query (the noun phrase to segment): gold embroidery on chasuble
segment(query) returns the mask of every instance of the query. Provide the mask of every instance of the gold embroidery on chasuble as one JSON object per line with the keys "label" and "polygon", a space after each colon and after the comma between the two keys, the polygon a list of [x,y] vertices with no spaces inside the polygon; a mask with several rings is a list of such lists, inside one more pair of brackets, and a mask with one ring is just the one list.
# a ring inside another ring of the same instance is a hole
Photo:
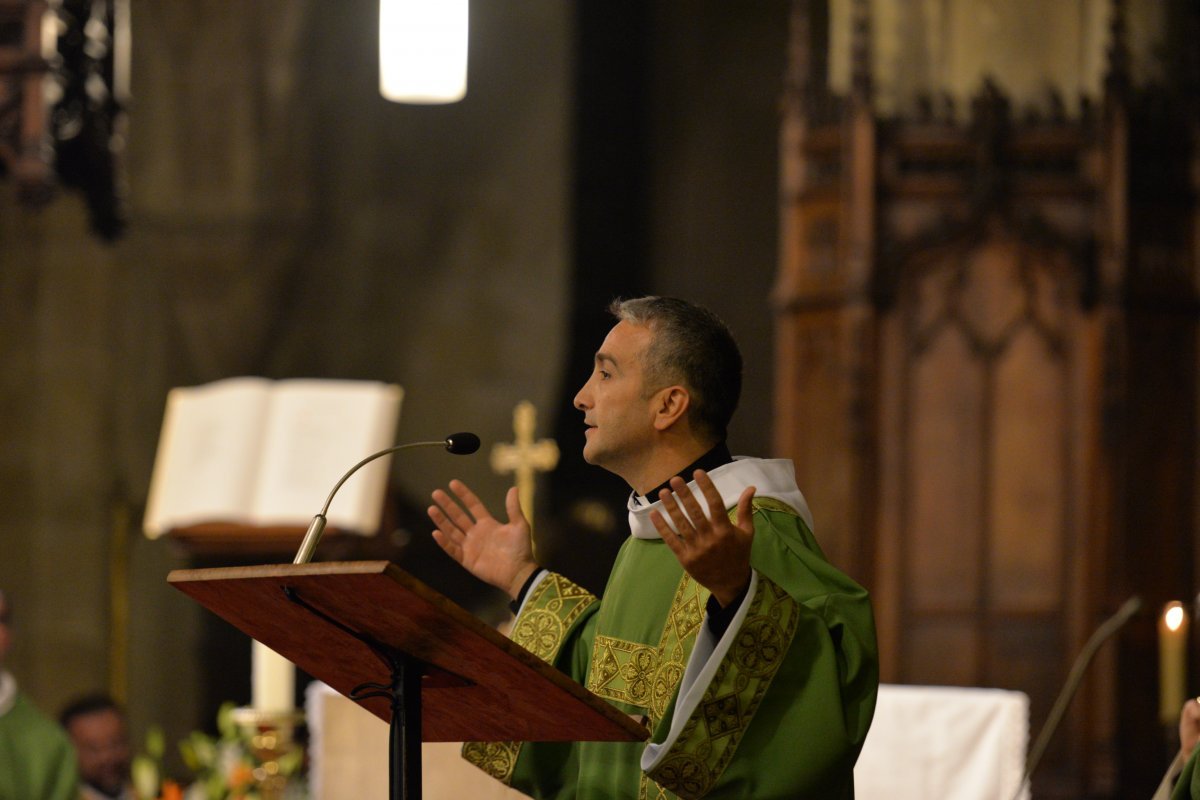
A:
{"label": "gold embroidery on chasuble", "polygon": [[[742,628],[700,706],[685,725],[673,753],[651,776],[641,775],[638,800],[672,800],[699,796],[708,791],[723,771],[778,667],[796,626],[796,607],[788,596],[760,575],[760,586]],[[701,625],[709,592],[685,574],[677,587],[659,643],[655,646],[596,635],[587,688],[599,696],[645,709],[651,730],[662,720],[678,686]],[[535,587],[514,627],[511,639],[548,662],[554,660],[576,619],[598,599],[561,575],[550,573]],[[510,784],[522,744],[518,742],[485,743],[464,743],[463,757],[500,781]],[[777,499],[755,497],[753,511],[776,511],[798,516],[794,510]],[[728,511],[731,520],[736,522],[736,506]]]}
{"label": "gold embroidery on chasuble", "polygon": [[[679,683],[704,618],[704,611],[709,592],[684,573],[675,592],[659,642],[656,647],[598,634],[595,638],[587,688],[599,696],[609,700],[622,702],[644,709],[649,720],[648,727],[652,730],[664,716]],[[643,773],[639,785],[638,800],[674,800],[674,796]]]}
{"label": "gold embroidery on chasuble", "polygon": [[652,685],[659,661],[656,648],[597,634],[594,644],[591,668],[587,688],[605,699],[623,702],[648,709]]}
{"label": "gold embroidery on chasuble", "polygon": [[[583,612],[598,600],[590,592],[558,574],[548,573],[531,592],[514,626],[511,639],[547,662],[552,662],[559,652],[571,627]],[[463,745],[462,757],[506,785],[510,785],[522,742],[468,742]]]}
{"label": "gold embroidery on chasuble", "polygon": [[463,744],[462,753],[463,758],[492,777],[509,785],[520,749],[519,742],[468,742]]}
{"label": "gold embroidery on chasuble", "polygon": [[[786,503],[776,498],[770,497],[759,497],[757,496],[752,499],[752,513],[756,513],[762,511],[771,511],[784,513],[794,517],[799,517],[798,512]],[[728,514],[731,522],[737,523],[737,512],[736,505],[728,510]]]}
{"label": "gold embroidery on chasuble", "polygon": [[587,688],[605,699],[625,703],[645,709],[652,728],[662,719],[679,682],[702,622],[709,592],[684,573],[675,592],[659,642],[653,646],[599,634],[595,637]]}
{"label": "gold embroidery on chasuble", "polygon": [[760,573],[758,587],[743,624],[698,706],[683,727],[669,756],[650,775],[656,782],[683,798],[697,798],[710,791],[734,754],[738,744],[785,657],[798,623],[800,606],[781,588]]}
{"label": "gold embroidery on chasuble", "polygon": [[677,800],[677,796],[668,791],[653,781],[644,773],[642,773],[639,785],[638,800]]}
{"label": "gold embroidery on chasuble", "polygon": [[560,575],[549,573],[537,585],[526,602],[524,611],[517,620],[511,636],[512,640],[544,660],[549,661],[557,655],[567,632],[576,620],[597,598],[586,590]]}

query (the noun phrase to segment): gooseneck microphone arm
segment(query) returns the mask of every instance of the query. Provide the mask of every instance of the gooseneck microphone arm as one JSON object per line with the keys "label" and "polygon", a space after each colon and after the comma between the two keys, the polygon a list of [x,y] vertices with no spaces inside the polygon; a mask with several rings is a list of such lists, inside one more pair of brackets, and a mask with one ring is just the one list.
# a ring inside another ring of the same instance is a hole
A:
{"label": "gooseneck microphone arm", "polygon": [[313,517],[293,561],[294,565],[305,564],[311,560],[326,525],[326,516],[335,495],[342,485],[363,466],[381,457],[403,450],[420,447],[441,446],[452,454],[463,455],[474,453],[480,446],[480,439],[474,433],[462,432],[450,435],[443,440],[401,444],[390,447],[367,456],[350,468],[336,483],[329,494],[320,512]]}
{"label": "gooseneck microphone arm", "polygon": [[1089,664],[1101,645],[1119,631],[1142,608],[1143,602],[1137,595],[1131,597],[1110,617],[1095,630],[1074,662],[1065,685],[1060,692],[1039,735],[1030,751],[1025,772],[1013,800],[1020,797],[1031,778],[1064,716],[1067,708],[1077,689]]}

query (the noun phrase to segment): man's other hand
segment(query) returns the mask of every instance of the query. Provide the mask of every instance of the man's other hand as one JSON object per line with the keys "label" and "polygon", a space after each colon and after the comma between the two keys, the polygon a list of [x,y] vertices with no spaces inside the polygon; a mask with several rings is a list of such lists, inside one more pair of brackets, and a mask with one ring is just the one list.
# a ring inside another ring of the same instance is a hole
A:
{"label": "man's other hand", "polygon": [[676,477],[670,481],[670,489],[663,489],[658,496],[674,527],[656,510],[649,516],[663,540],[676,556],[686,572],[711,592],[724,608],[737,599],[750,582],[750,555],[754,532],[752,516],[752,502],[756,487],[747,487],[738,499],[736,524],[730,521],[719,492],[705,471],[696,469],[694,478],[708,508],[707,514],[682,478]]}

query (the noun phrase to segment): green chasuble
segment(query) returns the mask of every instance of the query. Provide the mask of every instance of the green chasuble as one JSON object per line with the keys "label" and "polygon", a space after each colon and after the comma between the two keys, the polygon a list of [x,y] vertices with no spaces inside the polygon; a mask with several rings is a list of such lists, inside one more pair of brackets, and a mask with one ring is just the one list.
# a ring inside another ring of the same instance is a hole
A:
{"label": "green chasuble", "polygon": [[0,800],[75,800],[79,795],[79,781],[74,750],[64,731],[53,721],[37,710],[25,696],[16,690],[10,676],[0,671],[0,686],[9,689],[0,718]]}
{"label": "green chasuble", "polygon": [[879,682],[874,623],[866,591],[827,562],[812,535],[807,505],[796,486],[790,460],[739,459],[709,473],[732,514],[744,486],[755,485],[752,583],[726,633],[717,641],[703,620],[708,593],[687,575],[649,522],[649,511],[659,506],[630,501],[631,536],[618,553],[602,601],[559,575],[547,572],[529,593],[513,627],[512,638],[626,712],[644,718],[653,733],[651,743],[468,743],[463,756],[500,780],[535,797],[610,800],[618,798],[774,798],[828,800],[853,797],[853,767],[871,721]]}

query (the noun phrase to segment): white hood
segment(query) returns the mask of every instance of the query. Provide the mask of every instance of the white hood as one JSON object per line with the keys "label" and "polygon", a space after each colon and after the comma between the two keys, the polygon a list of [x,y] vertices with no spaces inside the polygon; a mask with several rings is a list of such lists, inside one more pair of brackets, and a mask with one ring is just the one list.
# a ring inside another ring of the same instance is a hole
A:
{"label": "white hood", "polygon": [[[721,496],[726,508],[734,507],[746,486],[756,486],[755,497],[769,497],[780,501],[797,511],[810,530],[814,529],[812,517],[806,501],[796,485],[793,462],[788,459],[765,459],[737,456],[735,460],[708,473]],[[661,539],[650,518],[651,511],[658,509],[669,525],[673,525],[668,514],[663,510],[661,501],[640,505],[632,494],[628,501],[629,523],[632,536],[642,539]],[[686,484],[702,507],[707,510],[707,502],[693,480]]]}

